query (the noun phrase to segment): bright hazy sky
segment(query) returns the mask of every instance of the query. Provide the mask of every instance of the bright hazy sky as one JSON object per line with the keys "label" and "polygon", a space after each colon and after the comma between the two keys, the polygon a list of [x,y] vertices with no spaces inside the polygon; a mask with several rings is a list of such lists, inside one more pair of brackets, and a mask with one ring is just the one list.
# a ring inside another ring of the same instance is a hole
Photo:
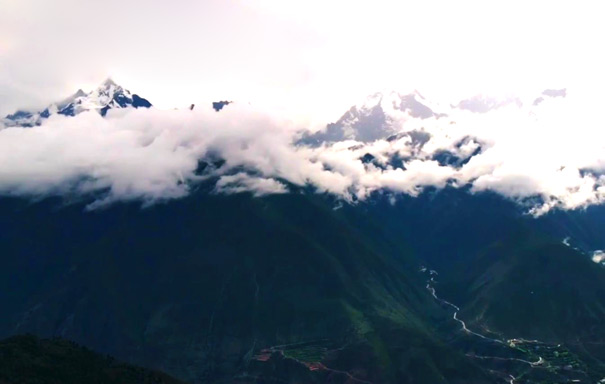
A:
{"label": "bright hazy sky", "polygon": [[575,88],[596,92],[604,83],[605,58],[602,52],[602,38],[605,34],[602,6],[598,1],[514,1],[498,2],[476,1],[363,1],[205,0],[145,1],[37,0],[0,0],[0,113],[5,114],[18,107],[43,105],[69,95],[79,88],[90,90],[108,76],[161,107],[169,108],[222,99],[238,100],[282,110],[313,121],[334,119],[365,95],[383,89],[407,90],[416,89],[433,97],[467,96],[473,93],[535,93],[546,88]]}
{"label": "bright hazy sky", "polygon": [[[257,194],[287,192],[283,179],[298,185],[312,185],[345,198],[363,198],[380,189],[415,195],[425,186],[472,185],[474,191],[492,190],[519,201],[540,197],[542,204],[531,208],[540,214],[554,207],[569,209],[605,203],[605,96],[602,11],[597,2],[515,1],[396,1],[175,0],[169,1],[0,0],[0,116],[21,107],[42,107],[69,95],[79,88],[89,91],[108,77],[153,102],[158,109],[112,111],[105,119],[93,112],[72,117],[54,116],[35,128],[0,129],[0,194],[35,195],[109,191],[99,205],[122,199],[160,200],[183,196],[201,176],[195,173],[199,159],[217,155],[228,161],[211,175],[219,178],[216,189],[228,193],[250,189]],[[403,111],[389,115],[397,131],[424,130],[431,139],[418,150],[408,134],[395,141],[380,140],[360,147],[349,142],[310,148],[293,145],[300,128],[324,126],[371,93],[392,89],[403,93],[416,89],[446,112],[452,124],[444,119],[412,119]],[[517,95],[530,103],[509,105],[485,114],[475,114],[448,106],[479,92],[497,97]],[[441,165],[432,157],[443,149],[463,158],[479,148],[481,152],[462,166]],[[366,152],[387,164],[393,154],[410,159],[405,168],[379,167],[359,161]],[[546,89],[567,89],[567,97],[549,98],[538,105],[531,102]],[[238,102],[220,113],[211,112],[209,102],[224,99]],[[200,105],[192,112],[186,108],[191,102]]]}

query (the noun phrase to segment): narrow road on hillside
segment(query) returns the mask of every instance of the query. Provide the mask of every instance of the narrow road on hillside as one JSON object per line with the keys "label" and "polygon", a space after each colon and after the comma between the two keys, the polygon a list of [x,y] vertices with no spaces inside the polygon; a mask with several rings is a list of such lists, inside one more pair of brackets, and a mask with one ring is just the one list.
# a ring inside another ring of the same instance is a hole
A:
{"label": "narrow road on hillside", "polygon": [[458,318],[458,313],[461,309],[459,307],[437,296],[435,288],[431,286],[432,279],[427,283],[426,287],[431,293],[434,298],[438,301],[454,309],[453,318],[456,321],[461,324],[462,330],[467,333],[481,338],[485,340],[488,340],[493,342],[502,344],[506,344],[504,341],[496,339],[490,338],[486,336],[470,330],[466,325],[464,321]]}
{"label": "narrow road on hillside", "polygon": [[[524,382],[522,377],[536,369],[544,370],[540,374],[551,374],[558,380],[564,382],[585,382],[589,377],[588,373],[582,368],[582,362],[561,344],[551,344],[542,342],[538,340],[530,340],[521,338],[507,339],[496,339],[474,331],[468,328],[465,322],[459,318],[460,307],[438,296],[435,287],[437,283],[435,277],[439,275],[436,271],[421,267],[420,272],[428,274],[426,289],[430,292],[434,299],[444,306],[453,309],[452,319],[458,323],[461,331],[471,336],[489,343],[496,344],[511,352],[505,352],[506,356],[512,353],[520,355],[516,357],[509,357],[478,355],[472,350],[465,356],[480,360],[507,361],[527,364],[531,369],[524,373],[520,371],[510,372],[505,371],[502,377],[510,384]],[[519,357],[528,357],[525,360]],[[536,354],[539,350],[540,355]]]}

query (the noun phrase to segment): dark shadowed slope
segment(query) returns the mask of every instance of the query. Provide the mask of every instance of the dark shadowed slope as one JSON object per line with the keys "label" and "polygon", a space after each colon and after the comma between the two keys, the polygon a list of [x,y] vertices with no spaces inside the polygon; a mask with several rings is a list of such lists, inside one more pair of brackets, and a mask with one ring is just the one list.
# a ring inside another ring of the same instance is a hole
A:
{"label": "dark shadowed slope", "polygon": [[417,271],[420,264],[400,242],[388,237],[378,222],[341,214],[329,197],[298,193],[259,198],[244,194],[225,196],[199,190],[187,198],[142,209],[139,204],[118,204],[100,211],[86,212],[83,204],[66,205],[49,199],[34,203],[16,199],[0,200],[0,255],[4,267],[0,272],[0,299],[7,315],[0,319],[0,332],[4,335],[29,332],[44,336],[62,336],[125,360],[165,371],[192,382],[246,381],[256,377],[271,383],[272,378],[294,382],[346,382],[348,377],[375,383],[426,382],[493,382],[473,361],[441,343],[433,330],[432,320],[450,316],[433,301]]}
{"label": "dark shadowed slope", "polygon": [[[598,233],[591,221],[556,215],[537,220],[525,215],[520,207],[494,194],[471,194],[460,189],[428,190],[416,198],[400,196],[395,202],[386,194],[350,206],[328,196],[300,192],[256,198],[248,194],[214,195],[210,185],[182,199],[142,209],[139,203],[119,203],[102,210],[85,211],[86,202],[45,199],[35,202],[10,198],[0,199],[0,300],[7,315],[0,318],[1,335],[30,332],[43,336],[62,336],[133,363],[158,369],[193,382],[361,382],[384,383],[417,382],[443,383],[464,382],[495,382],[529,368],[523,361],[520,367],[494,366],[467,353],[499,353],[500,345],[485,345],[480,338],[465,334],[453,317],[452,307],[434,299],[419,268],[423,264],[440,272],[435,286],[440,297],[460,307],[459,316],[477,333],[494,332],[500,340],[534,337],[548,343],[561,343],[575,354],[591,378],[602,372],[603,269],[586,255],[563,245],[558,229],[571,220],[587,230],[573,233]],[[559,377],[556,370],[549,377]]]}
{"label": "dark shadowed slope", "polygon": [[80,384],[84,383],[95,384],[177,384],[182,382],[162,373],[118,362],[113,358],[95,353],[88,349],[66,340],[58,339],[40,339],[31,335],[13,337],[0,341],[0,384]]}

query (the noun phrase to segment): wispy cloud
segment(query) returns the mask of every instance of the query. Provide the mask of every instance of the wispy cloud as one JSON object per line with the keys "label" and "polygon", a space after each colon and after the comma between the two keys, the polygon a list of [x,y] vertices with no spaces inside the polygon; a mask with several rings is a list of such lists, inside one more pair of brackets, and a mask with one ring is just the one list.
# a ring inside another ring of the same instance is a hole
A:
{"label": "wispy cloud", "polygon": [[287,188],[283,183],[271,178],[256,177],[245,173],[238,173],[233,175],[225,175],[220,177],[216,184],[216,191],[220,193],[230,194],[251,191],[257,197],[269,194],[279,194],[288,192]]}

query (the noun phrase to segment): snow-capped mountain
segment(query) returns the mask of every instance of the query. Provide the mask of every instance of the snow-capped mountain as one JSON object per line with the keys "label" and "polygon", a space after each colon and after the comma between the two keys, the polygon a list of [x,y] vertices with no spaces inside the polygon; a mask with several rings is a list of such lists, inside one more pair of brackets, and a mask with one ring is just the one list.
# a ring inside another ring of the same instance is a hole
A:
{"label": "snow-capped mountain", "polygon": [[314,146],[326,142],[336,142],[346,140],[354,140],[364,142],[369,142],[379,139],[383,139],[400,132],[404,123],[411,120],[421,120],[431,118],[440,118],[448,115],[434,111],[440,107],[428,102],[418,91],[403,95],[397,92],[377,93],[371,95],[362,103],[352,107],[336,122],[328,125],[325,130],[305,136],[301,139],[301,143]]}
{"label": "snow-capped mountain", "polygon": [[108,110],[116,108],[148,108],[153,105],[147,100],[129,91],[108,78],[99,87],[92,91],[87,93],[80,89],[75,93],[69,97],[59,102],[52,104],[43,110],[39,111],[32,111],[20,110],[5,117],[3,122],[7,126],[18,126],[29,127],[41,124],[43,120],[55,114],[59,114],[67,116],[74,116],[85,111],[96,111],[104,117]]}
{"label": "snow-capped mountain", "polygon": [[304,135],[298,143],[303,145],[318,146],[324,143],[333,143],[346,140],[353,140],[366,143],[381,139],[388,139],[392,137],[399,137],[415,131],[422,131],[423,120],[449,118],[443,124],[455,124],[456,115],[462,113],[485,114],[505,107],[520,108],[526,108],[529,114],[545,100],[560,97],[566,97],[566,89],[547,89],[540,94],[538,98],[523,100],[516,96],[497,97],[486,95],[478,95],[462,100],[455,104],[444,105],[428,100],[416,91],[409,94],[401,94],[397,92],[377,93],[370,95],[361,103],[353,106],[335,123],[328,124],[326,128],[317,132]]}

